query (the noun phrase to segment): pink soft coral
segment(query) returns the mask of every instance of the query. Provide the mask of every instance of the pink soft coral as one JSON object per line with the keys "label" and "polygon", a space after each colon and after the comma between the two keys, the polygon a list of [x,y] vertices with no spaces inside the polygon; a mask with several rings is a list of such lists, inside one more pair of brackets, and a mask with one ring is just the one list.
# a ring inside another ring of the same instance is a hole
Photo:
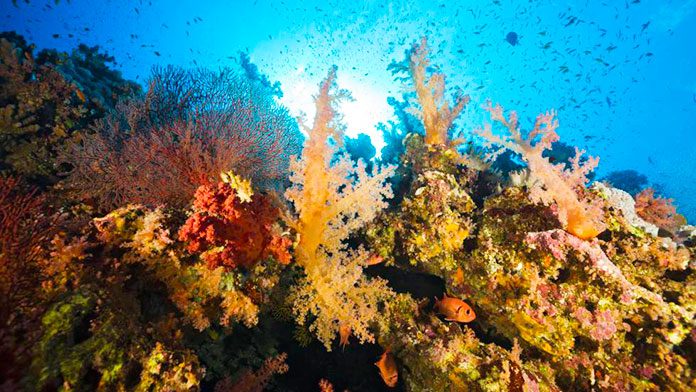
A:
{"label": "pink soft coral", "polygon": [[[581,165],[581,158],[584,151],[576,149],[576,154],[571,160],[569,170],[563,163],[553,164],[543,155],[544,151],[550,149],[552,144],[560,139],[555,130],[558,126],[554,111],[537,116],[534,127],[525,139],[519,127],[517,114],[513,110],[506,119],[501,105],[493,106],[489,103],[486,109],[490,112],[492,120],[500,123],[506,127],[509,135],[502,137],[494,134],[489,124],[478,133],[485,138],[489,146],[497,145],[519,154],[527,164],[532,182],[530,192],[532,198],[547,205],[556,205],[559,219],[565,230],[581,239],[592,239],[605,229],[601,207],[590,202],[586,196],[587,175],[598,165],[598,158],[590,157]],[[500,150],[492,155],[497,156]]]}

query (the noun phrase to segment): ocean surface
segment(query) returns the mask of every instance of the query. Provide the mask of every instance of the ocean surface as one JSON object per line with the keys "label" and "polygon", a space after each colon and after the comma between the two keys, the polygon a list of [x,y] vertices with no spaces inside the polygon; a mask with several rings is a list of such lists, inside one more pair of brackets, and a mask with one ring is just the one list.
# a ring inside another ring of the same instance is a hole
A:
{"label": "ocean surface", "polygon": [[392,119],[393,111],[386,98],[400,96],[402,87],[387,68],[392,61],[403,59],[405,49],[422,36],[427,38],[433,50],[432,61],[441,66],[450,86],[459,86],[472,100],[457,125],[467,133],[484,124],[483,104],[489,99],[519,113],[524,127],[540,113],[550,109],[558,110],[560,140],[600,157],[596,179],[620,170],[634,170],[648,178],[644,186],[653,186],[661,195],[674,199],[679,212],[694,222],[696,213],[696,0],[670,1],[367,1],[115,1],[61,0],[41,1],[3,0],[0,30],[15,30],[38,47],[70,51],[79,44],[98,45],[114,57],[124,77],[144,84],[153,65],[218,68],[235,64],[239,51],[247,52],[260,71],[282,84],[282,102],[295,114],[312,116],[312,95],[332,63],[338,66],[338,84],[352,92],[353,100],[342,107],[349,135],[368,134],[379,152],[384,143],[375,125]]}

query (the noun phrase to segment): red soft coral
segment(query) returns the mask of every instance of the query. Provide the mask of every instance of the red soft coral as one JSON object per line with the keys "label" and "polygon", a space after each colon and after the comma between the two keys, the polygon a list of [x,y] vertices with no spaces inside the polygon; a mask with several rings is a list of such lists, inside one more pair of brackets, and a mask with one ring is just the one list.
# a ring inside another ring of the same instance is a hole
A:
{"label": "red soft coral", "polygon": [[244,202],[237,196],[237,192],[228,184],[221,182],[215,185],[206,185],[199,187],[195,194],[194,207],[195,212],[180,229],[179,238],[187,243],[187,249],[191,252],[203,252],[203,257],[211,269],[221,266],[231,269],[242,267],[249,268],[263,258],[271,256],[281,263],[286,264],[290,262],[290,255],[288,251],[290,240],[280,236],[276,227],[278,212],[266,196],[254,194],[249,202]]}

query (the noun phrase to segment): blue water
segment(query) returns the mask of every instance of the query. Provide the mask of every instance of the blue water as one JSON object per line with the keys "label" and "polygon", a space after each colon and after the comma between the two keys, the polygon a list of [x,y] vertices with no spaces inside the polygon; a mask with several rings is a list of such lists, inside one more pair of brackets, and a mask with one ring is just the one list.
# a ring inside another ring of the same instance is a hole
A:
{"label": "blue water", "polygon": [[[632,169],[642,173],[693,222],[696,215],[696,0],[674,1],[447,1],[390,2],[386,1],[122,1],[17,1],[3,0],[1,30],[16,30],[40,48],[54,48],[69,51],[80,43],[99,45],[115,56],[125,77],[143,82],[155,63],[216,68],[234,64],[238,51],[247,51],[263,73],[283,84],[283,102],[296,114],[312,114],[311,96],[331,63],[339,66],[339,85],[352,91],[355,101],[343,105],[349,135],[367,132],[378,149],[384,144],[374,125],[391,118],[392,112],[385,98],[400,95],[402,87],[394,81],[386,66],[393,60],[401,60],[405,49],[420,36],[427,36],[433,49],[433,62],[441,65],[450,85],[459,85],[473,98],[459,125],[466,130],[474,130],[485,121],[481,106],[488,98],[518,112],[527,122],[543,110],[558,109],[561,139],[601,157],[598,178],[616,170]],[[513,31],[520,39],[514,46],[504,39]]]}

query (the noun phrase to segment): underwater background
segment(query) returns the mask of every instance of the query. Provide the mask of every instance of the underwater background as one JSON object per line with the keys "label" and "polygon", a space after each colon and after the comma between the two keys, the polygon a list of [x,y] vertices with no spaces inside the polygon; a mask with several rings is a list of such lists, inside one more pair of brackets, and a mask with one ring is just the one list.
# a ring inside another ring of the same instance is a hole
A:
{"label": "underwater background", "polygon": [[696,1],[262,1],[161,1],[5,0],[0,8],[0,376],[0,391],[447,391],[696,391],[696,143]]}
{"label": "underwater background", "polygon": [[[11,6],[7,0],[4,9],[3,30],[16,30],[39,48],[70,50],[80,43],[98,45],[114,57],[125,78],[144,84],[153,65],[215,68],[234,64],[238,51],[246,51],[254,63],[272,80],[281,82],[282,101],[295,114],[313,112],[311,93],[330,65],[339,66],[341,87],[350,90],[356,101],[342,105],[350,137],[366,132],[379,152],[384,143],[375,125],[394,116],[386,97],[400,95],[400,85],[386,68],[417,38],[427,35],[438,63],[451,82],[471,95],[473,104],[458,122],[468,131],[481,123],[479,107],[487,98],[519,111],[524,122],[530,123],[537,113],[551,109],[558,110],[562,140],[601,158],[597,173],[600,178],[614,171],[636,170],[663,195],[674,199],[679,212],[691,220],[696,219],[696,152],[694,120],[696,116],[696,1],[670,1],[428,1],[180,1],[175,4],[165,1],[32,1]],[[513,46],[505,39],[510,31],[518,36]]]}

